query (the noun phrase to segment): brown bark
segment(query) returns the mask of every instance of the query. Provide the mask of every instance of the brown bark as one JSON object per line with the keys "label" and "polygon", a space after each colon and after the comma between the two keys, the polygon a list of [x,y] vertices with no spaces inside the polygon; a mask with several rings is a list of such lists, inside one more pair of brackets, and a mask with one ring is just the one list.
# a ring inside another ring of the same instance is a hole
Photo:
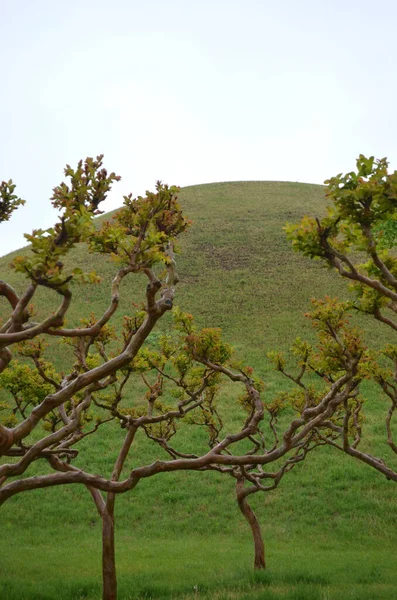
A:
{"label": "brown bark", "polygon": [[13,435],[11,430],[4,426],[5,425],[0,424],[0,455],[11,447],[13,443]]}
{"label": "brown bark", "polygon": [[103,600],[117,600],[117,582],[115,556],[115,542],[114,519],[114,512],[107,507],[102,513],[102,566],[103,588]]}
{"label": "brown bark", "polygon": [[[103,600],[117,600],[117,578],[115,556],[115,532],[114,517],[115,493],[108,492],[106,503],[99,491],[89,487],[89,490],[93,498],[102,519],[102,569],[103,591]],[[135,436],[136,431],[136,427],[131,427],[128,431],[114,467],[112,475],[112,481],[118,481],[125,461]]]}
{"label": "brown bark", "polygon": [[13,309],[15,309],[19,301],[19,298],[16,292],[13,287],[3,280],[0,280],[0,295],[5,296],[5,297],[8,301]]}
{"label": "brown bark", "polygon": [[0,349],[0,373],[4,371],[10,362],[12,357],[10,350],[6,347]]}
{"label": "brown bark", "polygon": [[244,479],[238,479],[236,483],[236,492],[238,505],[242,513],[251,527],[254,543],[254,569],[260,570],[266,568],[265,559],[265,551],[264,544],[259,522],[253,510],[249,504],[244,493]]}

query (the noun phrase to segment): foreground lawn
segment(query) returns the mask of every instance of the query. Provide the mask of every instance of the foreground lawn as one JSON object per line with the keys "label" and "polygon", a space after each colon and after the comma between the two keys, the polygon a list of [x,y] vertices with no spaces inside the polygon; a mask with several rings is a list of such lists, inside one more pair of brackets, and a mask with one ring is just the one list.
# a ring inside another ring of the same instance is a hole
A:
{"label": "foreground lawn", "polygon": [[[334,535],[320,540],[294,538],[268,540],[268,571],[254,574],[251,569],[251,545],[247,536],[213,536],[193,535],[173,538],[135,539],[133,532],[123,531],[118,534],[118,567],[120,600],[178,599],[255,600],[291,599],[296,600],[394,599],[397,582],[396,561],[397,542],[387,548],[376,540],[371,543],[340,543]],[[77,530],[75,535],[60,531],[48,538],[42,532],[33,529],[27,532],[27,542],[21,547],[12,536],[1,541],[0,597],[5,600],[90,600],[100,599],[100,561],[99,532]]]}

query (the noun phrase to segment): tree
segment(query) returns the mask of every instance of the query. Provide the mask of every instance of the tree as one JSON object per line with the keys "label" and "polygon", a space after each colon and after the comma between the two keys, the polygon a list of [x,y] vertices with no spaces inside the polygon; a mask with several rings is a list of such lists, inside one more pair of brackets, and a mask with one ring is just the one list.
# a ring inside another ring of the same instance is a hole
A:
{"label": "tree", "polygon": [[[53,471],[72,474],[80,471],[71,463],[77,456],[79,443],[111,422],[120,425],[120,449],[113,466],[110,482],[119,482],[123,467],[139,430],[143,430],[147,437],[167,452],[173,460],[172,465],[154,463],[134,469],[121,491],[132,491],[142,479],[170,470],[189,469],[190,465],[180,459],[200,459],[200,455],[170,446],[170,441],[178,432],[178,422],[187,419],[190,427],[196,423],[189,415],[198,412],[204,415],[218,414],[217,404],[221,389],[223,372],[245,386],[246,392],[245,401],[252,405],[252,393],[257,398],[257,405],[235,440],[223,440],[225,448],[255,432],[254,420],[260,418],[263,411],[260,400],[251,380],[241,372],[234,373],[225,367],[231,356],[231,348],[221,340],[220,330],[195,331],[191,316],[175,312],[176,327],[188,322],[190,331],[204,356],[217,362],[217,370],[204,365],[190,353],[190,345],[186,346],[186,332],[178,331],[161,335],[155,345],[151,343],[139,351],[134,361],[119,370],[117,379],[108,387],[91,394],[91,402],[87,403],[83,397],[75,404],[63,406],[62,411],[52,413],[43,425],[51,432],[39,441],[41,452],[36,459],[45,457]],[[14,414],[25,415],[34,394],[48,394],[50,385],[56,390],[61,378],[54,365],[45,359],[43,342],[24,342],[18,353],[33,362],[33,368],[15,361],[2,378],[3,385],[14,397]],[[95,488],[95,482],[86,484],[102,520],[103,574],[104,598],[116,598],[117,589],[114,532],[114,512],[116,497],[115,491]],[[102,330],[88,350],[90,339],[76,338],[71,342],[76,360],[73,369],[85,373],[89,364],[108,360],[115,334],[108,326]],[[19,488],[13,483],[0,489],[0,500],[26,488],[26,479],[21,479]],[[140,399],[132,384],[135,377],[143,381],[146,391]],[[130,335],[132,319],[125,317],[122,336],[123,344]],[[34,477],[35,487],[50,485],[55,481],[49,476],[42,476],[39,483]],[[190,468],[202,471],[213,468],[212,462],[202,464]],[[45,454],[44,442],[48,449]]]}
{"label": "tree", "polygon": [[[286,230],[295,250],[311,258],[323,261],[325,265],[350,282],[355,298],[350,302],[339,305],[342,314],[357,311],[370,317],[382,325],[382,332],[397,331],[395,316],[397,312],[397,258],[395,252],[397,236],[397,170],[389,174],[387,158],[377,160],[360,155],[357,161],[357,171],[338,175],[326,181],[327,188],[326,197],[332,202],[323,218],[304,217],[299,224],[287,225]],[[329,431],[322,432],[322,438],[336,448],[376,469],[389,479],[397,482],[397,469],[390,462],[359,449],[364,423],[362,417],[365,405],[362,399],[356,399],[354,407],[348,403],[342,405],[343,413],[339,422],[323,422]],[[387,444],[393,453],[397,455],[397,447],[394,441],[392,423],[397,407],[397,346],[391,342],[379,351],[366,350],[365,368],[362,376],[375,381],[389,402],[389,408],[385,416],[385,429]]]}
{"label": "tree", "polygon": [[[180,348],[174,361],[181,393],[174,406],[163,408],[158,401],[164,382],[151,384],[144,379],[149,388],[148,406],[141,415],[120,409],[124,389],[131,375],[154,368],[138,353],[158,320],[172,307],[177,278],[174,255],[176,237],[190,225],[177,203],[177,189],[158,183],[156,193],[134,199],[128,195],[113,221],[104,223],[97,231],[92,221],[113,182],[120,179],[113,173],[108,176],[100,157],[79,163],[76,171],[66,166],[65,173],[70,179],[70,185],[63,183],[54,189],[52,204],[62,212],[54,228],[35,231],[26,237],[31,243],[31,253],[14,259],[13,268],[27,277],[30,283],[21,296],[7,282],[1,281],[0,292],[10,304],[10,313],[0,331],[1,383],[13,399],[0,405],[4,416],[0,425],[0,455],[15,459],[0,466],[0,503],[22,491],[67,483],[83,483],[89,488],[103,521],[103,560],[104,598],[116,598],[116,582],[114,552],[114,511],[115,493],[133,489],[141,479],[168,470],[190,469],[205,470],[213,461],[213,456],[175,454],[173,461],[155,463],[134,470],[126,480],[119,482],[123,465],[138,428],[143,427],[148,434],[155,427],[166,430],[157,441],[165,439],[175,428],[175,422],[216,397],[215,383],[222,373],[245,385],[252,407],[251,414],[238,434],[228,436],[214,455],[255,432],[263,414],[263,406],[252,380],[242,373],[234,374],[223,365],[229,359],[229,351],[217,331],[205,330],[201,336],[190,328],[190,334],[206,358],[216,360],[216,368],[205,366],[198,369],[194,358]],[[69,250],[85,240],[92,251],[110,255],[119,267],[112,283],[110,305],[99,319],[88,318],[78,327],[64,328],[64,320],[72,300],[73,283],[98,282],[97,274],[69,268],[63,261]],[[87,473],[71,465],[78,453],[74,446],[116,417],[127,432],[110,479]],[[124,326],[118,348],[116,336],[108,323],[118,307],[120,283],[129,274],[144,274],[148,280],[145,303],[124,317]],[[42,334],[69,341],[76,359],[68,373],[60,373],[46,357]],[[29,305],[40,285],[62,297],[58,310],[37,322],[32,321],[33,310]],[[10,182],[1,184],[1,216],[5,221],[23,201],[14,194],[15,185]],[[55,472],[35,477],[26,477],[25,473],[38,460],[43,458]],[[17,355],[34,363],[12,361],[11,347],[17,347]],[[24,441],[34,430],[39,439],[29,444]],[[92,406],[96,409],[94,415],[89,414]],[[99,490],[107,493],[106,501]]]}
{"label": "tree", "polygon": [[[0,294],[8,301],[9,313],[0,328],[0,383],[8,394],[1,406],[0,455],[9,460],[0,466],[0,504],[22,491],[67,484],[83,484],[89,489],[103,522],[103,565],[104,599],[115,598],[117,594],[114,543],[114,506],[116,494],[133,490],[141,480],[164,472],[213,470],[230,475],[237,480],[237,498],[241,509],[251,526],[255,542],[257,567],[264,566],[263,546],[257,521],[246,499],[252,492],[269,490],[319,442],[316,431],[355,393],[362,354],[351,352],[352,337],[335,340],[341,363],[334,369],[332,382],[323,393],[308,393],[299,401],[261,401],[262,384],[254,377],[250,368],[237,361],[217,329],[196,329],[191,316],[175,311],[176,332],[160,337],[157,347],[147,343],[158,321],[172,308],[178,278],[174,254],[176,240],[190,224],[183,215],[177,199],[178,189],[158,183],[155,194],[148,192],[145,198],[124,197],[124,203],[113,219],[96,229],[93,220],[117,176],[106,172],[101,156],[78,163],[76,171],[67,165],[65,172],[70,181],[54,188],[52,203],[61,213],[55,227],[26,235],[32,251],[13,260],[13,268],[28,279],[27,289],[20,295],[5,281],[0,282]],[[90,282],[100,284],[97,275],[69,266],[66,257],[72,248],[83,241],[93,252],[110,256],[117,269],[111,285],[109,306],[99,318],[86,315],[79,324],[67,328],[64,321],[73,300],[74,286]],[[79,452],[80,465],[84,458],[77,444],[84,438],[94,444],[100,430],[117,422],[123,437],[111,475],[93,473],[73,465]],[[237,430],[221,418],[217,399],[222,378],[240,385],[244,391],[240,403],[245,415]],[[133,468],[123,479],[122,470],[138,429],[164,450],[167,458]],[[122,326],[114,329],[109,322],[118,309],[122,281],[134,275],[139,287],[144,276],[147,282],[143,303],[133,305]],[[171,444],[179,422],[188,421],[195,426],[206,426],[209,449],[187,452]],[[31,304],[39,287],[61,299],[59,308],[35,322]],[[2,184],[0,214],[4,221],[23,201],[14,195],[15,185],[10,182]],[[71,349],[73,360],[64,359],[61,372],[45,355],[45,345],[48,340],[62,343],[63,352]],[[144,402],[140,402],[135,389],[128,382],[141,378],[147,390]],[[276,427],[277,416],[282,409],[291,415],[291,409],[296,412],[286,426]],[[30,475],[36,461],[44,462],[48,471],[38,476]],[[320,350],[320,361],[326,361],[333,347]],[[277,462],[275,472],[265,471],[264,466]],[[282,365],[281,358],[275,355],[276,365]]]}

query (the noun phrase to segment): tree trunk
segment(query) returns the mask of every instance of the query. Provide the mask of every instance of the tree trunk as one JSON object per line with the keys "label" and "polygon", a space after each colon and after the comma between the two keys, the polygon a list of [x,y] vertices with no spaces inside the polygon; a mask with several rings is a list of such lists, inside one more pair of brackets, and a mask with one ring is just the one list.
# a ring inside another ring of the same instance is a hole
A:
{"label": "tree trunk", "polygon": [[238,480],[236,484],[236,491],[239,508],[249,524],[253,535],[255,556],[254,559],[254,569],[260,570],[266,568],[265,559],[265,551],[264,544],[259,522],[254,512],[243,493],[244,484],[244,480]]}
{"label": "tree trunk", "polygon": [[[103,600],[117,600],[117,582],[115,556],[115,543],[114,512],[116,497],[114,492],[108,492],[106,503],[103,499],[102,495],[98,494],[96,490],[90,490],[99,512],[102,518],[102,567],[103,589]],[[112,481],[118,481],[136,432],[136,427],[130,426],[115,464],[112,475]]]}
{"label": "tree trunk", "polygon": [[112,509],[110,513],[106,507],[102,514],[102,567],[103,589],[103,600],[117,600],[117,582],[115,556],[115,548],[114,515]]}

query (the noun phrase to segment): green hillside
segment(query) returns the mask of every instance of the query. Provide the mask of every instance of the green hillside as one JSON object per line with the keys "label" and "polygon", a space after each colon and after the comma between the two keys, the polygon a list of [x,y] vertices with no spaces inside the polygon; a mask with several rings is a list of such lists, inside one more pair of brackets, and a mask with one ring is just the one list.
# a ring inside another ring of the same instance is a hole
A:
{"label": "green hillside", "polygon": [[[292,251],[281,229],[286,221],[297,221],[303,214],[324,212],[323,186],[277,182],[240,182],[210,184],[183,188],[180,198],[185,211],[194,223],[191,229],[183,236],[178,264],[181,281],[178,287],[176,303],[193,314],[204,325],[222,327],[231,341],[246,351],[255,351],[262,357],[263,349],[286,341],[285,334],[291,339],[307,327],[303,314],[311,297],[344,289],[333,276],[316,263],[310,263]],[[96,287],[86,285],[67,317],[75,321],[82,313],[81,301],[85,310],[90,309],[99,314],[108,301],[106,285]],[[89,255],[83,247],[71,253],[69,260],[73,265],[96,269],[109,283],[115,266],[101,257]],[[24,283],[20,276],[8,271],[7,277],[19,290]],[[7,272],[7,265],[16,253],[0,258],[0,273]],[[50,297],[44,292],[47,307]]]}
{"label": "green hillside", "polygon": [[[133,494],[122,495],[117,502],[117,549],[121,598],[202,598],[251,600],[283,598],[301,600],[394,598],[397,575],[395,567],[397,509],[393,484],[384,480],[378,474],[328,449],[322,449],[286,477],[277,491],[253,498],[263,525],[268,555],[269,572],[255,578],[251,573],[252,551],[250,534],[236,507],[232,481],[214,474],[181,473],[153,478],[141,483]],[[242,358],[253,365],[267,383],[265,392],[269,397],[285,382],[280,382],[265,357],[268,350],[288,347],[297,335],[311,337],[310,326],[304,316],[312,296],[347,295],[346,287],[328,270],[293,253],[281,229],[286,221],[296,221],[304,214],[322,213],[326,206],[323,186],[276,182],[238,182],[194,186],[182,189],[181,203],[194,224],[183,239],[178,264],[180,279],[176,303],[185,311],[193,313],[201,326],[221,327]],[[16,495],[2,507],[0,521],[0,599],[93,599],[99,596],[101,524],[86,489],[75,486]],[[71,323],[90,312],[100,313],[108,302],[108,285],[77,288],[69,319]],[[383,425],[378,417],[383,413],[383,401],[370,389],[369,427],[372,436],[365,442],[385,456]],[[90,454],[91,467],[102,471],[119,447],[118,431],[110,429]],[[75,266],[92,265],[109,283],[115,266],[78,248],[69,258]],[[21,289],[24,280],[8,269],[9,256],[0,259],[0,276]],[[140,439],[129,464],[136,464],[147,455],[146,442]],[[123,304],[115,323],[132,300],[140,300],[125,283]],[[382,334],[372,331],[372,322],[362,321],[373,344]],[[47,311],[50,305],[48,293],[44,293]],[[56,363],[64,359],[55,353]],[[0,303],[0,317],[5,305]]]}

